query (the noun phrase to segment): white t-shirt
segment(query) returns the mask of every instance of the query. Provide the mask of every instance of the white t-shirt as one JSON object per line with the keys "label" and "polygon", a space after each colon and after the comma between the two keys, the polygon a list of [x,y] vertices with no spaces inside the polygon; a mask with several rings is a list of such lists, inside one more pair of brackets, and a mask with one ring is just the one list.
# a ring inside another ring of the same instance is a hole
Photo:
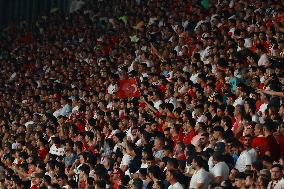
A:
{"label": "white t-shirt", "polygon": [[256,150],[253,148],[251,148],[248,152],[250,155],[253,163],[254,162],[258,159],[257,158],[258,154]]}
{"label": "white t-shirt", "polygon": [[[272,188],[275,189],[283,189],[284,187],[284,179],[283,178]],[[269,188],[270,189],[272,184],[272,181],[270,181],[267,188]]]}
{"label": "white t-shirt", "polygon": [[123,165],[129,165],[129,164],[132,159],[130,155],[126,154],[124,154],[124,155],[121,162],[120,167],[121,169]]}
{"label": "white t-shirt", "polygon": [[240,155],[238,159],[237,160],[235,167],[237,169],[241,172],[244,172],[246,170],[246,166],[248,165],[252,165],[252,160],[251,155],[247,152],[249,151],[244,150]]}
{"label": "white t-shirt", "polygon": [[267,55],[267,54],[264,53],[264,54],[261,55],[258,61],[258,66],[263,66],[268,64],[266,63],[270,63],[269,62]]}
{"label": "white t-shirt", "polygon": [[191,75],[190,79],[195,85],[197,82],[197,78],[199,74],[197,73],[193,75]]}
{"label": "white t-shirt", "polygon": [[268,104],[267,103],[263,103],[263,105],[262,103],[259,109],[260,113],[261,111],[263,115],[264,114],[267,108]]}
{"label": "white t-shirt", "polygon": [[172,97],[165,99],[165,101],[166,103],[170,103],[174,105],[174,110],[176,107],[177,103],[177,99],[173,97]]}
{"label": "white t-shirt", "polygon": [[49,153],[53,155],[62,156],[64,156],[65,151],[63,147],[57,148],[55,144],[53,144],[50,148]]}
{"label": "white t-shirt", "polygon": [[197,146],[199,145],[199,141],[201,137],[201,134],[197,134],[199,135],[196,135],[192,138],[191,143],[192,145]]}
{"label": "white t-shirt", "polygon": [[204,116],[206,115],[201,115],[201,116],[197,118],[197,122],[204,122],[206,117]]}
{"label": "white t-shirt", "polygon": [[169,186],[168,189],[184,189],[182,185],[178,182],[177,182],[174,184]]}
{"label": "white t-shirt", "polygon": [[210,157],[208,161],[209,170],[211,173],[214,166],[213,160],[213,156],[210,156]]}
{"label": "white t-shirt", "polygon": [[75,113],[79,111],[79,106],[78,105],[72,108],[72,113]]}
{"label": "white t-shirt", "polygon": [[154,107],[158,110],[159,110],[159,106],[163,103],[161,102],[163,101],[159,100],[155,102],[152,103],[154,103]]}
{"label": "white t-shirt", "polygon": [[114,94],[117,90],[118,88],[116,84],[112,85],[114,84],[110,84],[107,89],[109,95],[110,94]]}
{"label": "white t-shirt", "polygon": [[208,187],[212,179],[212,175],[204,169],[202,167],[201,169],[195,172],[192,177],[190,183],[189,189],[195,189],[197,184],[200,183],[202,183],[202,185],[201,189],[208,189]]}
{"label": "white t-shirt", "polygon": [[53,116],[57,117],[56,118],[60,116],[60,113],[62,108],[61,108],[57,110],[53,113]]}
{"label": "white t-shirt", "polygon": [[251,48],[252,46],[252,42],[250,38],[245,38],[245,41],[244,46],[247,48]]}
{"label": "white t-shirt", "polygon": [[243,105],[244,103],[244,99],[243,101],[242,97],[237,98],[234,102],[233,105],[235,107],[238,105]]}
{"label": "white t-shirt", "polygon": [[220,176],[222,177],[222,181],[227,180],[229,176],[229,169],[228,165],[224,162],[220,162],[216,164],[215,165],[211,170],[210,172],[214,175],[215,178]]}
{"label": "white t-shirt", "polygon": [[164,156],[164,151],[162,150],[158,150],[160,151],[155,151],[154,150],[153,155],[155,158],[162,159]]}

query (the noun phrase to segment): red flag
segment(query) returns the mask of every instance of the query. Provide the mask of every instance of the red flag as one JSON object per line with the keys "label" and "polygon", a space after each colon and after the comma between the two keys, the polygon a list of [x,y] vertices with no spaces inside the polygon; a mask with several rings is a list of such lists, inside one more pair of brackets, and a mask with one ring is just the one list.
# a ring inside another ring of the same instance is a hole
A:
{"label": "red flag", "polygon": [[120,80],[119,84],[119,88],[117,92],[117,97],[120,98],[137,97],[139,97],[141,95],[139,89],[137,82],[135,78],[127,78],[129,79],[121,80]]}

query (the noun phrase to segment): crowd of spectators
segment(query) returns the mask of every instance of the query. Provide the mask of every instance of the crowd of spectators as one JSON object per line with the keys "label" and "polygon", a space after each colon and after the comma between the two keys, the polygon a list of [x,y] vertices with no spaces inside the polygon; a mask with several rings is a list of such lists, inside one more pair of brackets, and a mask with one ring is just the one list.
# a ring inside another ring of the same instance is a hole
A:
{"label": "crowd of spectators", "polygon": [[[0,188],[93,189],[103,189],[107,188],[120,189],[128,188],[137,189],[216,189],[220,188],[259,189],[284,189],[283,173],[284,159],[284,92],[284,59],[284,5],[282,0],[209,0],[209,7],[197,0],[88,0],[79,2],[79,6],[66,16],[57,10],[32,22],[12,25],[1,31],[0,42],[0,135],[2,139],[0,146]],[[117,93],[121,86],[119,80],[136,79],[141,96],[137,97],[120,98]]]}

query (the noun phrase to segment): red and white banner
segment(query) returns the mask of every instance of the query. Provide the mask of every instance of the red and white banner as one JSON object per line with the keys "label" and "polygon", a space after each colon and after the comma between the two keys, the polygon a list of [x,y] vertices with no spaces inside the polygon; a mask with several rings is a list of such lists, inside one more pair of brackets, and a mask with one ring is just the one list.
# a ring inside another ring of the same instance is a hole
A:
{"label": "red and white banner", "polygon": [[141,96],[138,84],[136,78],[127,78],[129,79],[121,80],[119,82],[119,88],[117,92],[117,97],[120,98],[137,97]]}

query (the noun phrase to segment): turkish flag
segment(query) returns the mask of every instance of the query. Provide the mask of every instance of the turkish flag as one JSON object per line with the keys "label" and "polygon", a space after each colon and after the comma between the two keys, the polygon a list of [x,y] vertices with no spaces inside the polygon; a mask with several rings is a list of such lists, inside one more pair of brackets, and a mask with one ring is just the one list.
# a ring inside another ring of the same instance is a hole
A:
{"label": "turkish flag", "polygon": [[121,80],[119,82],[119,88],[117,92],[117,97],[120,98],[137,97],[139,97],[141,95],[140,92],[137,82],[138,81],[134,78],[127,78],[129,79]]}

